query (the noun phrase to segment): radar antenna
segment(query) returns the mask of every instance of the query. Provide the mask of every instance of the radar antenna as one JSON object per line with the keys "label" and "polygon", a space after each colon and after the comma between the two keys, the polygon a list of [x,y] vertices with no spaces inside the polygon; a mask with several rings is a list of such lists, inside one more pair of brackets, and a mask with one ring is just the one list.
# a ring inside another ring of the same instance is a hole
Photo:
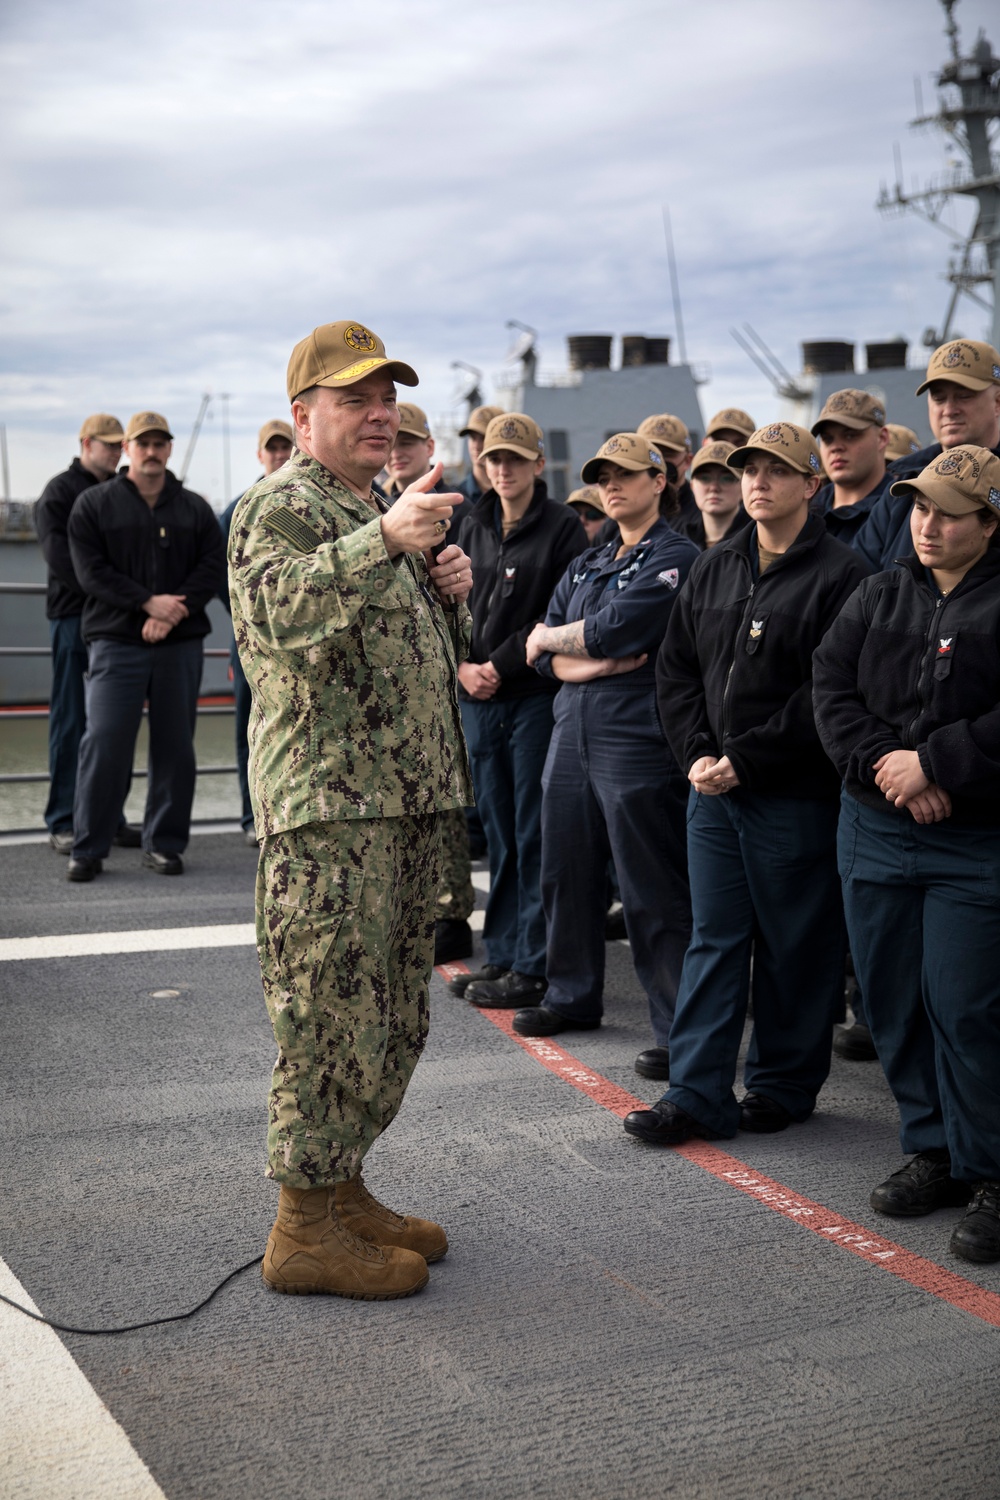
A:
{"label": "radar antenna", "polygon": [[537,357],[535,346],[537,339],[537,331],[516,319],[507,319],[505,326],[509,329],[521,329],[521,336],[517,338],[505,358],[505,363],[513,363],[520,360],[522,364],[523,377],[526,384],[534,384],[537,365]]}
{"label": "radar antenna", "polygon": [[[1000,166],[995,149],[1000,131],[1000,64],[982,30],[968,56],[962,55],[954,12],[958,0],[942,0],[951,57],[938,73],[938,111],[930,116],[921,114],[910,123],[915,127],[935,126],[942,131],[964,159],[921,190],[905,192],[898,150],[896,158],[896,182],[890,191],[883,182],[876,207],[883,212],[913,212],[946,233],[953,241],[953,252],[946,278],[952,287],[942,327],[925,331],[924,342],[929,348],[949,340],[958,299],[964,295],[992,315],[991,342],[1000,346]],[[942,222],[943,211],[952,198],[960,195],[977,200],[977,214],[966,237]],[[979,288],[989,288],[993,297],[983,296]]]}
{"label": "radar antenna", "polygon": [[480,382],[482,378],[482,371],[461,360],[452,360],[450,367],[456,370],[464,370],[471,379],[460,380],[453,400],[466,402],[469,409],[468,416],[474,408],[483,404],[482,392]]}

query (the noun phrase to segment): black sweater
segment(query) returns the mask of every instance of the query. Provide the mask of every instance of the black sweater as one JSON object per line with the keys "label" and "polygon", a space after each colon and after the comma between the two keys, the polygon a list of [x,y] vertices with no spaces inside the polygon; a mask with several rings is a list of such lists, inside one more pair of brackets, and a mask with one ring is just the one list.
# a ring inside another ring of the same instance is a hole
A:
{"label": "black sweater", "polygon": [[865,581],[821,642],[814,659],[814,693],[817,727],[827,752],[845,780],[848,792],[864,805],[910,820],[910,813],[892,806],[875,784],[874,762],[891,750],[916,750],[925,775],[951,795],[953,809],[950,824],[1000,826],[1000,550],[993,546],[946,598],[939,595],[915,557]]}
{"label": "black sweater", "polygon": [[86,597],[73,568],[68,541],[68,526],[70,513],[79,495],[99,482],[83,465],[79,458],[74,458],[68,469],[49,480],[35,506],[35,526],[42,552],[48,567],[46,614],[50,620],[82,615]]}
{"label": "black sweater", "polygon": [[672,611],[657,662],[657,696],[661,722],[674,754],[685,773],[703,755],[729,756],[741,785],[751,792],[800,798],[837,797],[840,782],[820,743],[813,718],[811,695],[811,660],[815,647],[868,570],[850,549],[828,536],[822,519],[809,517],[794,544],[759,577],[755,576],[756,526],[750,526],[698,557]]}
{"label": "black sweater", "polygon": [[70,552],[77,576],[87,595],[81,627],[84,640],[109,639],[141,645],[141,631],[147,616],[142,606],[153,594],[183,594],[189,614],[165,637],[167,642],[204,637],[211,628],[205,608],[226,581],[224,546],[218,520],[205,499],[185,489],[169,470],[163,490],[151,510],[129,478],[118,476],[85,492],[75,504],[69,523]]}
{"label": "black sweater", "polygon": [[515,530],[502,539],[500,530],[501,504],[495,491],[489,490],[462,520],[457,542],[471,558],[474,583],[468,602],[472,613],[473,631],[469,660],[474,663],[491,662],[502,680],[492,702],[558,691],[560,684],[542,675],[526,664],[525,644],[534,625],[544,618],[552,593],[571,561],[587,548],[589,539],[573,508],[547,498],[545,482],[538,479],[530,505]]}

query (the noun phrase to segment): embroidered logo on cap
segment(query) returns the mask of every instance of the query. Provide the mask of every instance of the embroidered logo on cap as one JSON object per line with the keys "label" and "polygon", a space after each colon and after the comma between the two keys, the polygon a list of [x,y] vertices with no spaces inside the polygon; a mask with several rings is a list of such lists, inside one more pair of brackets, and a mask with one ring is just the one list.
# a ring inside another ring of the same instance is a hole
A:
{"label": "embroidered logo on cap", "polygon": [[349,347],[359,352],[374,352],[377,348],[377,343],[373,334],[367,329],[358,325],[351,325],[344,331],[344,338]]}
{"label": "embroidered logo on cap", "polygon": [[766,429],[763,434],[763,441],[768,442],[777,442],[781,440],[783,436],[783,428],[781,424],[774,424]]}
{"label": "embroidered logo on cap", "polygon": [[964,473],[974,481],[979,478],[981,471],[981,466],[979,462],[969,450],[961,449],[955,449],[938,460],[934,466],[935,472],[942,475],[951,476],[958,476]]}
{"label": "embroidered logo on cap", "polygon": [[810,466],[814,472],[818,472],[820,468],[819,460],[813,452],[808,455],[808,461]]}
{"label": "embroidered logo on cap", "polygon": [[604,444],[603,453],[608,454],[618,452],[623,446],[617,437],[613,437]]}
{"label": "embroidered logo on cap", "polygon": [[1000,507],[1000,490],[991,487],[988,494],[988,503],[996,507]]}
{"label": "embroidered logo on cap", "polygon": [[658,450],[651,447],[648,451],[651,464],[652,464],[658,467],[663,467],[663,459]]}

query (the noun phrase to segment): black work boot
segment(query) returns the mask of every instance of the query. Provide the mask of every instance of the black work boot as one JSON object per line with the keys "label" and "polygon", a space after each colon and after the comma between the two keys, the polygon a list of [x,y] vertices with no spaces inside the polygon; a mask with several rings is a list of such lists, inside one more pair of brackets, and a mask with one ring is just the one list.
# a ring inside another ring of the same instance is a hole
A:
{"label": "black work boot", "polygon": [[966,1212],[951,1236],[950,1248],[953,1253],[968,1261],[986,1263],[1000,1260],[1000,1181],[981,1181],[971,1185],[972,1197]]}
{"label": "black work boot", "polygon": [[512,970],[500,975],[498,979],[477,981],[466,988],[464,996],[474,1004],[483,1008],[517,1009],[524,1004],[538,1004],[548,988],[545,977],[522,974]]}
{"label": "black work boot", "polygon": [[946,1148],[935,1148],[918,1154],[907,1164],[874,1189],[870,1196],[871,1206],[876,1212],[895,1217],[916,1217],[926,1215],[941,1207],[965,1205],[969,1200],[972,1190],[969,1184],[953,1180],[950,1171],[950,1156]]}
{"label": "black work boot", "polygon": [[434,964],[438,965],[460,961],[472,956],[473,949],[473,937],[470,925],[467,920],[441,919],[435,922],[435,935]]}
{"label": "black work boot", "polygon": [[488,964],[481,970],[458,974],[447,981],[447,987],[450,992],[459,996],[464,996],[468,987],[472,984],[480,982],[490,982],[498,979],[508,971],[501,966]]}

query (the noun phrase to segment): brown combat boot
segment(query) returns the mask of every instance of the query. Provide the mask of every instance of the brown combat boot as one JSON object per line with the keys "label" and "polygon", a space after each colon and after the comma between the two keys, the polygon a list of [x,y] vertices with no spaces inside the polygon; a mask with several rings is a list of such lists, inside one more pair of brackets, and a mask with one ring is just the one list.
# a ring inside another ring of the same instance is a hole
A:
{"label": "brown combat boot", "polygon": [[338,1183],[334,1190],[335,1211],[341,1222],[361,1238],[386,1250],[396,1247],[418,1252],[428,1264],[440,1260],[448,1251],[448,1240],[443,1228],[432,1221],[398,1214],[376,1200],[365,1186],[360,1173],[348,1182]]}
{"label": "brown combat boot", "polygon": [[425,1286],[429,1278],[425,1259],[406,1248],[382,1248],[354,1234],[338,1216],[333,1204],[333,1189],[323,1186],[300,1191],[281,1185],[277,1219],[271,1231],[263,1261],[263,1280],[273,1290],[294,1294],[322,1293],[364,1300],[389,1299],[407,1297]]}

